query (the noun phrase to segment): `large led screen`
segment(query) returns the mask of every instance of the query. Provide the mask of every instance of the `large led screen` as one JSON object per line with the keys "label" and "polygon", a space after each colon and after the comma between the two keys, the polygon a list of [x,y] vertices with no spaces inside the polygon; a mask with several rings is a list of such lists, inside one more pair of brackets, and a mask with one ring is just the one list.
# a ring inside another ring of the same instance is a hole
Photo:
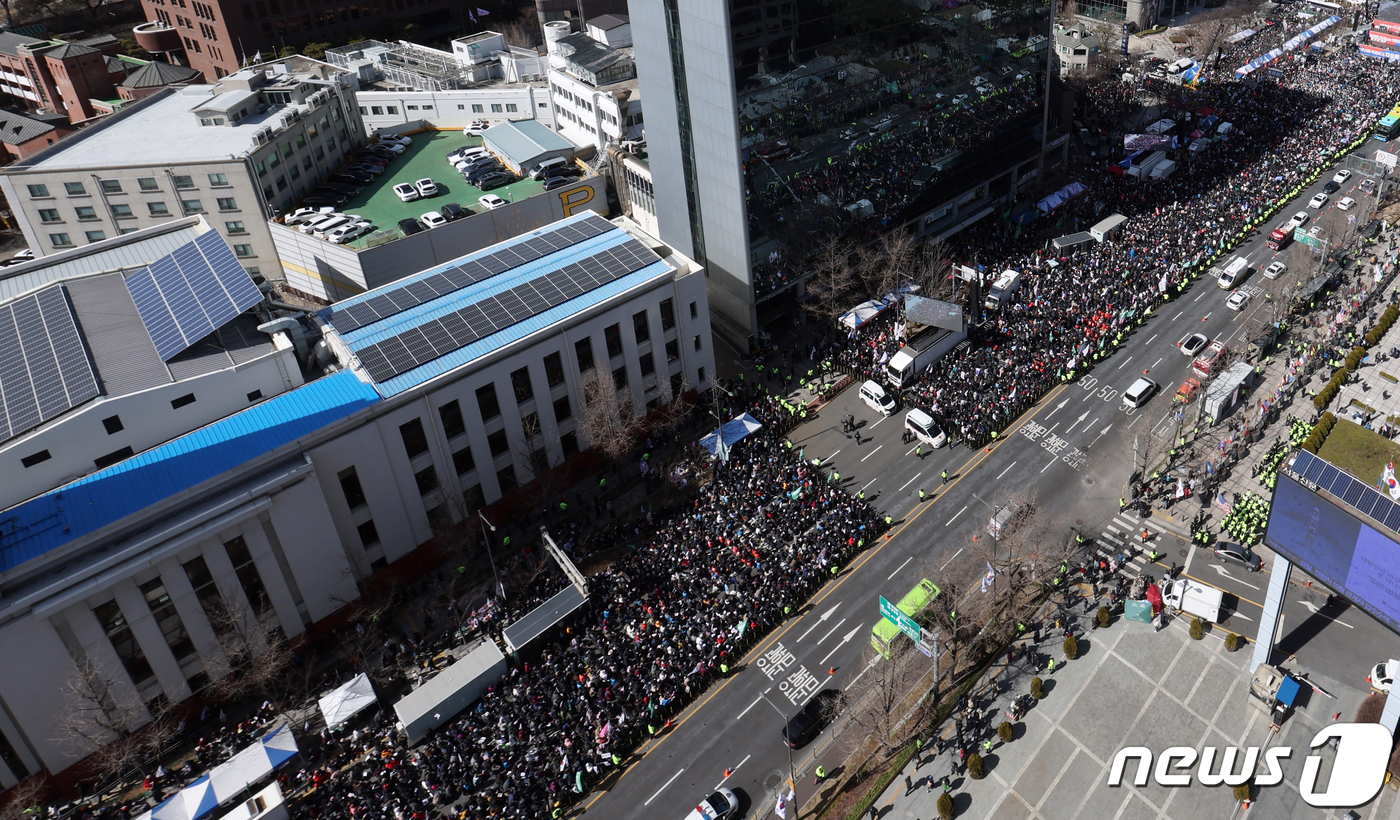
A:
{"label": "large led screen", "polygon": [[1265,543],[1310,575],[1333,589],[1396,631],[1400,631],[1400,545],[1382,532],[1358,512],[1343,507],[1323,490],[1313,491],[1282,470],[1279,474],[1265,535]]}

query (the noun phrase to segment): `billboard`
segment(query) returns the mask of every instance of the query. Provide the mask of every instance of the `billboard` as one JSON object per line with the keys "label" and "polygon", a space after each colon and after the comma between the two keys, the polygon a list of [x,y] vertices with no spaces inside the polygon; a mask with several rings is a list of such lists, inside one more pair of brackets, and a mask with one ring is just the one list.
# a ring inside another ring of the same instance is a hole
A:
{"label": "billboard", "polygon": [[1264,538],[1267,545],[1395,631],[1400,632],[1400,564],[1393,559],[1400,546],[1395,537],[1400,523],[1400,506],[1371,487],[1307,452],[1299,452],[1294,462],[1281,467]]}
{"label": "billboard", "polygon": [[1126,151],[1136,151],[1162,149],[1173,149],[1173,138],[1169,136],[1146,134],[1129,134],[1124,136],[1124,147]]}
{"label": "billboard", "polygon": [[908,320],[952,331],[960,332],[965,329],[962,305],[908,294],[905,298],[905,315]]}
{"label": "billboard", "polygon": [[1384,45],[1392,45],[1400,44],[1400,35],[1385,33],[1373,29],[1367,33],[1370,41]]}

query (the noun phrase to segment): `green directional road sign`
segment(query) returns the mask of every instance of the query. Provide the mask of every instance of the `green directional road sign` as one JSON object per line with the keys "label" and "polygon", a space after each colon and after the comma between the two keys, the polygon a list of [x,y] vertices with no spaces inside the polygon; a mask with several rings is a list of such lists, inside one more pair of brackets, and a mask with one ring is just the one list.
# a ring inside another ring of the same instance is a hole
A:
{"label": "green directional road sign", "polygon": [[882,616],[889,620],[914,641],[919,641],[921,636],[921,628],[911,617],[901,611],[892,603],[882,596],[879,600],[879,606]]}
{"label": "green directional road sign", "polygon": [[1315,248],[1320,244],[1320,240],[1316,237],[1309,235],[1305,229],[1297,228],[1294,233],[1294,240]]}

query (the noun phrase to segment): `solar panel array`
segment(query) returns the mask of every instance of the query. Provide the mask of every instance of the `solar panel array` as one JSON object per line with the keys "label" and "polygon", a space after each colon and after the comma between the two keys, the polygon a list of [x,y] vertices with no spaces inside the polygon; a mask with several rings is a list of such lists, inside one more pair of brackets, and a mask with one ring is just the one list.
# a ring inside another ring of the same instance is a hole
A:
{"label": "solar panel array", "polygon": [[1342,471],[1325,461],[1305,451],[1300,450],[1292,468],[1294,473],[1315,484],[1321,489],[1333,495],[1353,508],[1396,533],[1400,533],[1400,506],[1371,486]]}
{"label": "solar panel array", "polygon": [[99,395],[97,379],[78,331],[74,316],[62,287],[55,286],[0,306],[0,441],[13,438]]}
{"label": "solar panel array", "polygon": [[555,229],[479,258],[468,261],[433,275],[396,288],[386,289],[372,298],[341,308],[332,308],[331,323],[338,332],[345,334],[465,287],[607,232],[616,228],[601,217],[591,213],[587,218]]}
{"label": "solar panel array", "polygon": [[358,351],[357,355],[375,382],[380,383],[534,316],[546,310],[659,261],[659,257],[638,240],[632,240],[521,284],[507,291],[483,299],[445,316]]}
{"label": "solar panel array", "polygon": [[125,283],[162,361],[168,361],[263,299],[261,292],[218,233],[210,231],[127,278]]}

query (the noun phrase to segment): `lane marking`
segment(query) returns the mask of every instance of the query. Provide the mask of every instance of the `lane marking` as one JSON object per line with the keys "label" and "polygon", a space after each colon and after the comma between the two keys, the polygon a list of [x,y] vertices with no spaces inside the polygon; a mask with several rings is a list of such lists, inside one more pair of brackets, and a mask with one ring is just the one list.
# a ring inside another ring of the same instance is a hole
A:
{"label": "lane marking", "polygon": [[1181,316],[1184,312],[1184,310],[1179,312],[1176,316],[1174,316],[1172,320],[1173,322]]}
{"label": "lane marking", "polygon": [[839,447],[837,450],[821,461],[823,465],[827,465],[841,450]]}
{"label": "lane marking", "polygon": [[1205,295],[1207,291],[1203,288],[1202,291],[1193,301],[1193,302],[1198,301]]}
{"label": "lane marking", "polygon": [[749,705],[746,709],[739,713],[738,718],[741,718],[759,702],[763,699],[758,697],[754,702]]}
{"label": "lane marking", "polygon": [[903,485],[899,489],[899,491],[903,491],[909,484],[918,479],[921,475],[921,473],[917,473]]}
{"label": "lane marking", "polygon": [[891,580],[906,566],[912,561],[913,556],[911,555],[896,570],[887,577],[887,580]]}
{"label": "lane marking", "polygon": [[1202,318],[1203,323],[1209,319],[1212,314],[1213,316],[1213,311],[1212,313],[1208,313]]}
{"label": "lane marking", "polygon": [[844,618],[835,625],[817,641],[817,645],[819,645],[837,629],[846,622],[847,618]]}
{"label": "lane marking", "polygon": [[1149,345],[1157,338],[1159,334],[1154,334],[1148,341],[1146,344]]}
{"label": "lane marking", "polygon": [[1132,360],[1133,356],[1129,356],[1122,362],[1117,369],[1121,369],[1128,364]]}
{"label": "lane marking", "polygon": [[819,625],[827,621],[835,612],[839,608],[840,604],[836,604],[824,613],[815,619],[812,624],[797,640],[799,642],[803,640]]}
{"label": "lane marking", "polygon": [[883,445],[879,445],[872,451],[866,456],[861,459],[862,464],[866,460],[872,456],[881,449]]}
{"label": "lane marking", "polygon": [[959,548],[959,550],[952,556],[940,567],[940,571],[946,567],[950,563],[960,555],[964,548]]}
{"label": "lane marking", "polygon": [[966,504],[962,509],[951,518],[945,525],[945,527],[950,525],[968,508]]}
{"label": "lane marking", "polygon": [[644,803],[644,806],[648,805],[652,802],[676,779],[683,773],[684,769],[683,767],[674,775]]}
{"label": "lane marking", "polygon": [[713,787],[712,791],[716,791],[745,763],[753,756],[750,754],[743,759],[740,763],[728,769],[729,775],[725,776],[720,782]]}
{"label": "lane marking", "polygon": [[891,417],[887,416],[882,416],[881,418],[871,425],[870,429],[872,430],[884,421]]}
{"label": "lane marking", "polygon": [[1007,468],[1003,470],[1001,474],[998,475],[996,480],[1000,480],[1012,467],[1014,467],[1017,462],[1013,461]]}
{"label": "lane marking", "polygon": [[1051,460],[1040,472],[1042,475],[1050,466],[1054,466],[1058,462],[1059,458],[1058,456],[1052,456]]}
{"label": "lane marking", "polygon": [[849,691],[869,669],[873,667],[875,664],[882,656],[877,654],[867,665],[860,674],[845,687],[844,691]]}
{"label": "lane marking", "polygon": [[861,488],[862,491],[869,488],[871,484],[875,483],[876,480],[878,480],[878,477],[873,479]]}

